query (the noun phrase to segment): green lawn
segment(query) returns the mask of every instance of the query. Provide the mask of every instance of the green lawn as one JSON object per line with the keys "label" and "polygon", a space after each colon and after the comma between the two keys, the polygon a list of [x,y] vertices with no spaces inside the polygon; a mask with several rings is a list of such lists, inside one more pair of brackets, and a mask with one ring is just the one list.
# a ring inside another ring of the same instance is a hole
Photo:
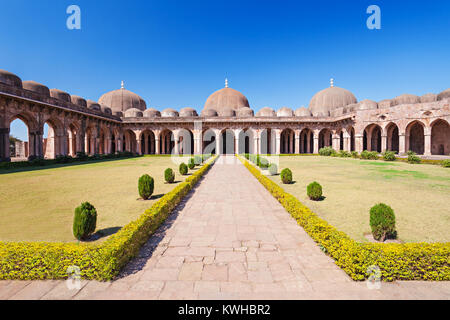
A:
{"label": "green lawn", "polygon": [[[74,241],[72,230],[73,217],[75,207],[86,201],[91,202],[96,208],[98,213],[97,228],[105,237],[137,218],[148,208],[161,197],[186,178],[178,173],[178,165],[174,163],[170,157],[143,157],[124,160],[111,161],[88,164],[64,166],[56,168],[0,174],[0,241],[36,241],[69,242]],[[155,189],[153,197],[147,201],[139,200],[137,182],[139,177],[146,173],[155,178]],[[165,184],[164,179],[164,170],[169,167],[175,170],[176,176],[176,184]]]}
{"label": "green lawn", "polygon": [[[373,205],[382,202],[391,206],[395,212],[399,239],[405,242],[450,242],[450,169],[432,165],[413,165],[397,162],[371,161],[325,157],[303,157],[280,157],[280,170],[289,167],[293,172],[293,179],[295,183],[291,185],[282,185],[279,176],[270,177],[288,192],[294,195],[317,214],[336,227],[358,241],[367,241],[363,234],[370,233],[369,218],[369,210]],[[306,195],[306,186],[313,181],[317,181],[322,185],[325,199],[318,202],[309,200]]]}

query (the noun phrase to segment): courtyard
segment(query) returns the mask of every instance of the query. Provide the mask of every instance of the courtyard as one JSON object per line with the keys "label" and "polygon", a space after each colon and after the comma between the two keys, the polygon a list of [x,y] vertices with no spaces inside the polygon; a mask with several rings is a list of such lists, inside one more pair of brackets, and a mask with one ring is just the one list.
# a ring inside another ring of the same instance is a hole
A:
{"label": "courtyard", "polygon": [[[292,170],[294,183],[289,185],[282,184],[278,175],[270,178],[279,184],[289,193],[295,196],[314,212],[338,229],[345,232],[356,241],[367,242],[366,234],[370,234],[369,217],[369,209],[377,203],[386,203],[394,209],[399,240],[403,242],[450,242],[450,211],[447,206],[450,201],[450,170],[434,165],[413,165],[399,161],[395,162],[374,161],[325,157],[284,156],[280,158],[280,169],[287,168]],[[311,201],[306,194],[306,186],[315,180],[322,185],[325,198],[321,201]]]}
{"label": "courtyard", "polygon": [[[97,228],[97,240],[102,241],[125,225],[137,218],[154,203],[188,176],[181,176],[178,171],[178,165],[169,157],[155,157],[151,156],[121,160],[62,166],[48,169],[44,167],[37,170],[24,170],[12,173],[5,170],[0,173],[0,218],[2,222],[0,228],[0,241],[34,241],[71,242],[75,241],[72,231],[74,209],[83,202],[88,201],[96,207],[98,213]],[[139,177],[144,174],[148,174],[155,179],[155,187],[153,196],[149,200],[145,201],[139,199],[137,182]],[[164,172],[165,168],[172,168],[176,174],[175,184],[168,184],[164,182]]]}

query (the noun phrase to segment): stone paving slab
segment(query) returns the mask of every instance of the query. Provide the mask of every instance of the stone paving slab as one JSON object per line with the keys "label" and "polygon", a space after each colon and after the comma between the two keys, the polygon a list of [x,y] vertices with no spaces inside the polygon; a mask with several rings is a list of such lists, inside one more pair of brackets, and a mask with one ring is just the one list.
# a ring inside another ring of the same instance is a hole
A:
{"label": "stone paving slab", "polygon": [[382,283],[380,289],[369,289],[366,283],[353,281],[324,254],[315,243],[285,210],[236,158],[222,156],[199,184],[178,207],[156,234],[144,245],[139,254],[125,269],[116,281],[110,282],[82,281],[79,289],[68,289],[66,281],[0,281],[0,299],[107,299],[114,300],[137,299],[177,299],[181,300],[202,299],[226,300],[233,299],[264,300],[281,299],[352,299],[450,299],[450,283],[417,281]]}

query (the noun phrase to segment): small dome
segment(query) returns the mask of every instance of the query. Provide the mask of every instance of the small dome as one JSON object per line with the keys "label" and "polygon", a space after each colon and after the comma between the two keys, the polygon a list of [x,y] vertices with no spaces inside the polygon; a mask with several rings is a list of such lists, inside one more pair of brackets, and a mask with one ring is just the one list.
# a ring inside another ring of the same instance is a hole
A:
{"label": "small dome", "polygon": [[344,114],[347,113],[355,112],[357,109],[358,111],[358,109],[360,105],[357,102],[356,104],[352,104],[348,105],[347,106],[343,108],[343,112]]}
{"label": "small dome", "polygon": [[436,102],[437,100],[437,96],[436,94],[428,93],[429,94],[422,95],[420,98],[421,103],[427,103]]}
{"label": "small dome", "polygon": [[330,87],[321,91],[314,95],[310,102],[309,108],[311,112],[314,117],[323,117],[329,116],[331,110],[344,107],[348,105],[357,103],[356,97],[349,91],[343,88],[335,87],[332,80]]}
{"label": "small dome", "polygon": [[71,101],[72,103],[81,107],[87,108],[87,102],[84,98],[74,95],[71,96]]}
{"label": "small dome", "polygon": [[386,100],[379,101],[378,104],[379,109],[383,109],[392,107],[394,105],[393,101],[389,99],[384,99]]}
{"label": "small dome", "polygon": [[164,117],[179,117],[179,113],[175,110],[170,108],[166,108],[168,109],[163,110],[161,114],[163,118]]}
{"label": "small dome", "polygon": [[236,111],[238,117],[246,118],[247,117],[254,117],[254,111],[250,108],[241,108]]}
{"label": "small dome", "polygon": [[99,102],[101,104],[109,105],[113,112],[117,112],[119,111],[123,112],[129,109],[134,108],[138,109],[141,111],[146,111],[146,102],[138,95],[128,90],[122,88],[117,90],[112,91],[105,94],[100,97]]}
{"label": "small dome", "polygon": [[212,109],[205,109],[201,112],[201,116],[204,117],[218,117],[218,114],[216,110]]}
{"label": "small dome", "polygon": [[410,94],[403,94],[393,99],[394,101],[394,105],[411,104],[421,103],[420,102],[420,97]]}
{"label": "small dome", "polygon": [[295,116],[298,117],[310,117],[311,115],[310,111],[306,108],[305,107],[302,107],[298,108],[295,112]]}
{"label": "small dome", "polygon": [[180,116],[183,117],[197,117],[198,115],[195,109],[187,107],[180,110]]}
{"label": "small dome", "polygon": [[125,111],[125,117],[128,118],[134,118],[143,117],[143,113],[140,109],[134,108],[132,108]]}
{"label": "small dome", "polygon": [[87,108],[93,110],[101,111],[101,109],[100,104],[92,100],[87,100]]}
{"label": "small dome", "polygon": [[439,101],[443,100],[447,98],[450,98],[450,89],[448,89],[442,92],[438,95],[437,100]]}
{"label": "small dome", "polygon": [[269,107],[265,107],[263,108],[257,112],[256,116],[259,117],[276,117],[276,113],[275,112],[272,108]]}
{"label": "small dome", "polygon": [[217,91],[212,94],[207,100],[203,110],[210,109],[216,110],[220,114],[223,109],[230,109],[237,110],[241,108],[248,108],[250,107],[249,103],[247,99],[243,94],[238,91],[231,88],[225,87],[225,88]]}
{"label": "small dome", "polygon": [[34,81],[23,81],[22,84],[24,89],[40,94],[46,97],[50,97],[50,92],[49,88],[44,85],[41,84]]}
{"label": "small dome", "polygon": [[112,111],[111,108],[107,107],[109,106],[103,105],[101,103],[100,108],[101,106],[101,111],[106,114],[111,115],[112,115]]}
{"label": "small dome", "polygon": [[5,70],[0,70],[0,83],[3,83],[7,85],[19,88],[22,88],[22,80],[17,76]]}
{"label": "small dome", "polygon": [[117,116],[122,118],[124,116],[123,112],[119,111],[117,112],[113,112],[113,115]]}
{"label": "small dome", "polygon": [[365,99],[367,100],[360,101],[359,104],[358,102],[359,106],[358,110],[369,110],[378,109],[378,105],[375,101],[369,100]]}
{"label": "small dome", "polygon": [[56,99],[63,100],[61,101],[71,102],[71,98],[70,94],[67,93],[58,89],[50,89],[50,96]]}
{"label": "small dome", "polygon": [[146,109],[143,113],[143,116],[147,118],[152,118],[161,117],[161,113],[157,110],[152,108],[148,108],[150,109]]}
{"label": "small dome", "polygon": [[236,114],[235,110],[234,110],[230,108],[226,108],[219,111],[219,116],[222,117],[235,117],[236,115]]}
{"label": "small dome", "polygon": [[277,111],[277,117],[294,117],[294,113],[293,110],[287,107],[283,107]]}

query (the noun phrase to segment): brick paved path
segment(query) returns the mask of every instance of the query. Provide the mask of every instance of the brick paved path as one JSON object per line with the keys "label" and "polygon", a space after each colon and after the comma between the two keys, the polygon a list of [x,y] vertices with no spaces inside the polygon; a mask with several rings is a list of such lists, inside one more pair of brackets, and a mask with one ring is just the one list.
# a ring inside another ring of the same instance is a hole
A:
{"label": "brick paved path", "polygon": [[69,290],[65,281],[42,281],[30,282],[8,281],[0,282],[0,299],[419,299],[450,299],[450,282],[408,282],[382,283],[379,290],[370,290],[365,283],[354,282],[327,257],[281,206],[247,170],[243,165],[232,157],[222,157],[214,166],[199,185],[178,208],[161,229],[142,249],[139,257],[131,262],[116,281],[109,283],[83,281],[81,290]]}

